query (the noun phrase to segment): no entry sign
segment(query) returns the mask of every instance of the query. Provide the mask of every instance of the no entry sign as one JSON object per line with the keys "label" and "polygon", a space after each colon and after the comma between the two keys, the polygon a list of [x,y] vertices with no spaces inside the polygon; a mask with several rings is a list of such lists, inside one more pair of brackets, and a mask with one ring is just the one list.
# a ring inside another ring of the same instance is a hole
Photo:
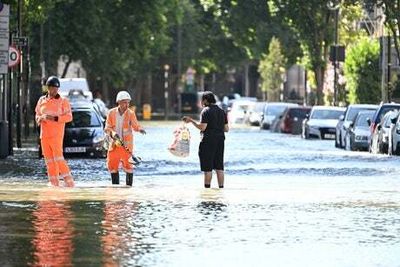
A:
{"label": "no entry sign", "polygon": [[14,47],[10,46],[9,49],[9,60],[8,65],[9,67],[13,67],[19,64],[20,60],[20,54],[19,50]]}

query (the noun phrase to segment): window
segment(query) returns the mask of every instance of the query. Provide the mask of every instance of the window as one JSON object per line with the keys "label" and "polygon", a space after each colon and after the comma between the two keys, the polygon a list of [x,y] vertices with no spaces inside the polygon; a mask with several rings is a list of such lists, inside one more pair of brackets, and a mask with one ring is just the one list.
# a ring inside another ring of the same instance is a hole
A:
{"label": "window", "polygon": [[68,128],[72,128],[91,127],[101,127],[102,125],[98,117],[94,111],[88,110],[82,110],[78,111],[72,111],[73,119],[71,122],[66,124],[67,129]]}

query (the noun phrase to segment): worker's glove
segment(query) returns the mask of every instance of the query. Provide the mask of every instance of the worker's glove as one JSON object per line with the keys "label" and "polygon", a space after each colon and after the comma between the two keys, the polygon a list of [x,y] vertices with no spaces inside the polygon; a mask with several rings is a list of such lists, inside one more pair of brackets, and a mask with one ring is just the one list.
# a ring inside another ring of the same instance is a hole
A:
{"label": "worker's glove", "polygon": [[112,139],[114,140],[114,144],[117,146],[121,146],[123,145],[123,141],[122,140],[117,133],[116,134],[115,132],[111,134]]}

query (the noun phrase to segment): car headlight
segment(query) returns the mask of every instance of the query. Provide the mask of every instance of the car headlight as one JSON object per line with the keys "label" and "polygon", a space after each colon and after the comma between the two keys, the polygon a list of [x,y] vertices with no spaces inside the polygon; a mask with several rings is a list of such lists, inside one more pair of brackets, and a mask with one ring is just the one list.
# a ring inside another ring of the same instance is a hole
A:
{"label": "car headlight", "polygon": [[99,143],[103,141],[105,136],[103,135],[105,134],[100,134],[96,136],[93,138],[93,143]]}
{"label": "car headlight", "polygon": [[367,141],[368,139],[368,137],[363,135],[356,135],[355,138],[356,141]]}

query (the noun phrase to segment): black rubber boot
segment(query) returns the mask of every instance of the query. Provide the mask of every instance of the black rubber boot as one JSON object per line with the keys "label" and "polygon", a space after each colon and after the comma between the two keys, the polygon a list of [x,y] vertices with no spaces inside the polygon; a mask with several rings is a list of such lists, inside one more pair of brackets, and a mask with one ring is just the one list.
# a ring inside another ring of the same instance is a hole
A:
{"label": "black rubber boot", "polygon": [[111,173],[112,183],[113,184],[119,184],[119,173]]}
{"label": "black rubber boot", "polygon": [[126,173],[126,185],[131,186],[132,186],[133,182],[133,173]]}

